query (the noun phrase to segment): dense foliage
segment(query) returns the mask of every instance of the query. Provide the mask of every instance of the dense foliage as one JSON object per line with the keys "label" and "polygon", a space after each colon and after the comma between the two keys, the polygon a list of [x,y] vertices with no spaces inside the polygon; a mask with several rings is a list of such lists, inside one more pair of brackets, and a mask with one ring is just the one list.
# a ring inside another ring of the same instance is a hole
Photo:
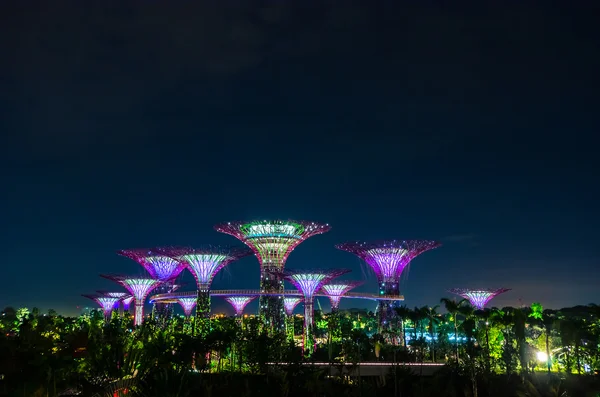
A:
{"label": "dense foliage", "polygon": [[[192,335],[193,320],[175,316],[166,322],[149,317],[142,327],[133,328],[130,316],[115,315],[107,324],[100,311],[74,318],[63,317],[52,311],[42,314],[35,310],[5,308],[0,317],[0,396],[38,396],[53,397],[63,395],[99,396],[327,396],[331,395],[364,396],[524,396],[600,396],[600,383],[596,372],[600,369],[600,307],[595,305],[581,306],[559,310],[545,310],[537,303],[530,307],[475,310],[465,301],[441,300],[445,314],[439,314],[440,306],[409,309],[405,306],[395,308],[396,317],[383,329],[378,330],[376,315],[356,310],[331,315],[315,312],[315,333],[318,343],[316,353],[304,358],[297,341],[290,340],[284,335],[271,335],[262,330],[258,318],[248,317],[243,320],[219,316],[211,320],[211,331],[202,337]],[[372,377],[358,376],[366,362],[392,362],[386,375]],[[424,363],[441,363],[432,376],[423,372]],[[295,318],[296,335],[302,335],[302,318]],[[330,367],[316,366],[310,363],[330,363]]]}

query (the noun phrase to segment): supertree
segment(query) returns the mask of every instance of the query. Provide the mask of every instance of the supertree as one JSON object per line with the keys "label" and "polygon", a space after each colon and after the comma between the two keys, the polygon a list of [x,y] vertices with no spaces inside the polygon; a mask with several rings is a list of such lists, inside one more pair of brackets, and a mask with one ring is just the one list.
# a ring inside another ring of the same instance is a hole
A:
{"label": "supertree", "polygon": [[303,299],[299,297],[291,296],[284,296],[283,303],[286,315],[286,332],[288,339],[293,340],[295,334],[294,325],[294,320],[293,313],[296,307]]}
{"label": "supertree", "polygon": [[121,275],[102,275],[100,276],[120,284],[132,294],[135,300],[134,326],[141,325],[143,321],[145,297],[162,282],[154,278],[140,277],[136,277]]}
{"label": "supertree", "polygon": [[234,309],[237,317],[240,319],[242,318],[245,307],[252,301],[257,297],[255,296],[240,295],[238,296],[229,296],[224,298]]}
{"label": "supertree", "polygon": [[458,295],[466,299],[470,302],[472,306],[479,310],[481,310],[485,307],[488,302],[496,296],[510,290],[506,288],[489,289],[471,289],[455,288],[447,291],[451,293]]}
{"label": "supertree", "polygon": [[112,297],[104,295],[100,295],[96,294],[93,295],[89,294],[83,294],[82,296],[92,300],[96,302],[102,308],[106,321],[109,321],[115,304],[119,301],[120,298]]}
{"label": "supertree", "polygon": [[[400,280],[402,273],[415,257],[426,251],[439,247],[441,243],[435,241],[423,240],[388,240],[386,241],[364,242],[349,242],[337,245],[336,248],[354,254],[367,263],[373,270],[377,277],[379,285],[379,293],[382,298],[389,296],[394,297],[400,296]],[[387,323],[387,319],[393,314],[392,311],[393,301],[381,299],[378,306],[379,323],[380,329]]]}
{"label": "supertree", "polygon": [[183,309],[186,317],[189,318],[191,315],[193,310],[196,306],[197,302],[197,297],[181,297],[177,299],[177,301]]}
{"label": "supertree", "polygon": [[215,275],[224,267],[234,261],[244,257],[250,255],[251,251],[245,248],[220,247],[216,246],[209,246],[202,248],[177,247],[163,248],[161,251],[181,262],[190,270],[196,281],[198,289],[195,326],[197,332],[204,334],[209,331],[210,305],[210,288]]}
{"label": "supertree", "polygon": [[321,288],[323,284],[327,283],[334,278],[349,272],[351,270],[343,269],[324,269],[322,270],[288,270],[283,273],[284,278],[295,286],[304,296],[304,333],[303,344],[305,353],[310,354],[314,351],[314,308],[313,306],[315,293]]}
{"label": "supertree", "polygon": [[348,292],[354,288],[363,284],[363,281],[337,281],[330,283],[326,284],[321,287],[322,292],[326,294],[330,300],[332,313],[338,311],[340,302],[342,297]]}
{"label": "supertree", "polygon": [[132,295],[130,295],[122,299],[123,309],[124,312],[129,312],[130,305],[133,300],[134,302],[135,297]]}
{"label": "supertree", "polygon": [[284,330],[284,311],[282,297],[276,293],[283,293],[284,289],[283,281],[280,276],[284,269],[288,256],[300,243],[312,236],[330,231],[330,225],[305,221],[263,220],[265,221],[241,222],[232,222],[216,225],[215,229],[220,232],[228,234],[240,240],[253,250],[259,262],[261,270],[260,291],[265,294],[260,295],[259,306],[260,315],[266,327],[270,328],[272,332],[280,332]]}
{"label": "supertree", "polygon": [[[152,277],[162,282],[157,288],[159,293],[165,293],[174,292],[173,284],[177,276],[182,272],[185,267],[183,263],[174,258],[164,254],[161,247],[147,249],[146,248],[119,250],[117,254],[133,260],[142,266]],[[168,303],[157,303],[153,305],[153,314],[158,320],[165,321],[169,317],[172,310],[172,304]]]}

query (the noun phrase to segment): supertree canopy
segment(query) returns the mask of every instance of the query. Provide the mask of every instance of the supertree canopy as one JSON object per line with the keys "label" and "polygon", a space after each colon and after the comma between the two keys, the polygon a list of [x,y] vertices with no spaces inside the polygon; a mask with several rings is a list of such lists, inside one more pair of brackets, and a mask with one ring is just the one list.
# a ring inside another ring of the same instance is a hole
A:
{"label": "supertree canopy", "polygon": [[448,292],[458,295],[466,299],[470,302],[473,307],[480,310],[484,308],[488,302],[496,296],[510,290],[506,288],[490,289],[470,289],[456,288],[454,289],[450,289]]}
{"label": "supertree canopy", "polygon": [[177,299],[177,301],[183,309],[186,317],[190,317],[195,306],[196,306],[197,302],[197,298],[195,297],[181,297]]}
{"label": "supertree canopy", "polygon": [[130,295],[122,299],[123,305],[123,309],[125,312],[129,311],[129,309],[131,302],[135,299],[133,295]]}
{"label": "supertree canopy", "polygon": [[144,267],[152,277],[162,282],[174,280],[181,272],[185,267],[183,263],[172,257],[161,253],[162,248],[155,248],[153,249],[133,249],[116,251],[120,255],[132,259]]}
{"label": "supertree canopy", "polygon": [[91,295],[85,294],[81,295],[89,299],[94,300],[97,304],[101,306],[105,317],[107,321],[109,320],[113,309],[115,305],[120,299],[120,298],[103,295]]}
{"label": "supertree canopy", "polygon": [[120,284],[132,294],[135,300],[135,304],[134,325],[139,325],[143,322],[144,306],[145,299],[149,293],[161,283],[159,280],[153,278],[141,277],[133,277],[121,275],[101,275],[101,277],[114,281]]}
{"label": "supertree canopy", "polygon": [[227,302],[231,304],[235,311],[237,317],[241,317],[245,308],[247,304],[254,300],[257,297],[255,296],[242,295],[244,296],[229,296],[224,298]]}
{"label": "supertree canopy", "polygon": [[[284,287],[280,274],[284,269],[288,257],[293,250],[302,242],[314,235],[325,233],[330,230],[330,225],[304,221],[265,220],[250,222],[232,222],[216,225],[215,230],[231,235],[242,241],[253,250],[261,266],[261,279],[260,284],[261,292],[270,293],[283,292]],[[271,328],[273,332],[284,330],[284,310],[281,296],[273,295],[261,295],[259,306],[261,315],[266,326]]]}
{"label": "supertree canopy", "polygon": [[228,247],[209,246],[202,248],[174,247],[162,249],[161,251],[182,263],[190,270],[196,281],[198,288],[196,311],[196,324],[198,327],[197,331],[203,333],[207,332],[209,325],[206,320],[210,317],[210,287],[214,278],[219,271],[232,262],[251,254],[250,250],[246,248],[236,248]]}
{"label": "supertree canopy", "polygon": [[286,296],[283,300],[284,308],[287,316],[292,316],[294,311],[296,307],[303,299],[299,297],[290,296]]}
{"label": "supertree canopy", "polygon": [[345,294],[354,288],[364,283],[361,281],[335,281],[330,283],[322,285],[321,289],[328,297],[330,301],[331,305],[332,312],[338,310],[341,299]]}
{"label": "supertree canopy", "polygon": [[294,285],[304,296],[304,350],[309,354],[314,351],[314,339],[313,335],[314,319],[314,310],[313,306],[315,293],[326,283],[334,278],[351,271],[346,269],[324,269],[322,270],[288,270],[283,273],[285,279]]}
{"label": "supertree canopy", "polygon": [[[365,242],[349,242],[337,245],[336,248],[349,252],[354,254],[364,261],[372,268],[376,275],[379,283],[379,294],[383,297],[387,296],[394,297],[400,296],[400,280],[402,273],[415,257],[426,251],[439,247],[441,243],[435,241],[423,240],[389,240],[385,241]],[[391,314],[391,307],[393,303],[384,299],[380,301],[378,311],[379,315],[380,327],[384,325]]]}

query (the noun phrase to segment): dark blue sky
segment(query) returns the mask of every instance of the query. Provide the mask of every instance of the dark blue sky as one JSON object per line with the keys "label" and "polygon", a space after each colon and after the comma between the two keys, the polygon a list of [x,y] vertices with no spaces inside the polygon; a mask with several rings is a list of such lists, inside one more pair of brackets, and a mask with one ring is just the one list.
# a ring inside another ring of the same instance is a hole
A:
{"label": "dark blue sky", "polygon": [[[441,240],[445,246],[416,258],[403,289],[409,306],[437,303],[447,288],[462,286],[506,286],[514,289],[494,302],[497,306],[538,301],[552,307],[600,302],[598,179],[598,101],[600,49],[593,9],[518,5],[453,7],[413,2],[281,2],[219,2],[141,3],[135,6],[80,5],[60,0],[51,6],[35,2],[0,5],[0,112],[2,188],[2,266],[0,306],[35,306],[73,312],[87,301],[78,295],[113,286],[96,275],[102,272],[141,273],[139,265],[113,254],[116,249],[171,244],[236,244],[234,238],[214,232],[211,226],[220,221],[262,218],[297,218],[331,223],[332,231],[304,242],[290,257],[288,267],[351,267],[354,279],[371,279],[360,291],[376,291],[375,282],[352,255],[334,249],[332,245],[349,239],[422,238]],[[254,258],[244,258],[215,281],[214,288],[257,288],[259,266]]]}

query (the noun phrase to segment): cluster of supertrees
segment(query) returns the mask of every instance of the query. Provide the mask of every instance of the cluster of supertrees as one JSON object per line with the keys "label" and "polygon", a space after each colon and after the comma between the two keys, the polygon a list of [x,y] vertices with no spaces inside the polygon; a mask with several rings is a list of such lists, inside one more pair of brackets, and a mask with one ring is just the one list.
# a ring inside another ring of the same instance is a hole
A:
{"label": "cluster of supertrees", "polygon": [[[376,275],[379,285],[379,294],[351,294],[351,290],[363,282],[357,281],[337,281],[336,278],[350,271],[345,269],[285,269],[286,261],[293,250],[301,243],[310,237],[330,231],[330,225],[304,221],[266,221],[232,222],[215,225],[217,231],[231,235],[245,244],[249,248],[235,247],[207,246],[200,248],[178,247],[163,247],[147,249],[121,250],[118,254],[131,259],[143,266],[149,275],[141,277],[132,277],[121,275],[100,275],[122,285],[129,292],[115,292],[99,291],[94,295],[83,295],[98,302],[108,318],[121,301],[126,311],[131,301],[135,302],[134,324],[139,325],[143,321],[145,300],[153,290],[159,293],[151,298],[156,312],[163,316],[168,316],[174,302],[179,303],[188,317],[195,311],[194,334],[203,335],[210,329],[210,296],[223,296],[233,307],[241,321],[246,304],[259,297],[259,314],[264,328],[270,333],[286,332],[293,337],[293,311],[300,302],[304,302],[304,322],[303,343],[306,353],[314,349],[313,327],[314,301],[315,295],[327,296],[331,302],[332,314],[337,313],[341,297],[350,297],[378,300],[378,313],[380,328],[387,327],[394,314],[393,308],[404,299],[400,292],[400,280],[404,271],[415,257],[426,251],[439,247],[440,242],[424,240],[396,240],[369,242],[349,242],[337,245],[338,249],[353,253],[369,265]],[[217,273],[227,265],[251,254],[255,254],[260,266],[260,290],[240,291],[211,291],[211,284]],[[507,289],[489,290],[457,290],[449,291],[468,299],[476,308],[482,308],[491,298]],[[197,292],[175,292],[179,286],[174,281],[184,269],[188,269],[196,279]],[[284,289],[284,280],[295,286],[297,291]]]}

